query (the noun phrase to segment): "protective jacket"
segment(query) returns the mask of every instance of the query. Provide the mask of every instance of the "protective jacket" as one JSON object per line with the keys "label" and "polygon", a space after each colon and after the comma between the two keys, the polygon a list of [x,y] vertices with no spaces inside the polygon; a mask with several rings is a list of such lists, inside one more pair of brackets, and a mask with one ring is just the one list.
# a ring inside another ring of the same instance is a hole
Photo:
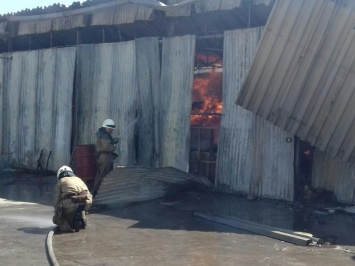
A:
{"label": "protective jacket", "polygon": [[96,134],[97,139],[96,142],[96,151],[98,155],[98,165],[102,164],[111,163],[112,159],[113,159],[113,152],[115,151],[115,147],[113,143],[113,139],[111,135],[107,132],[106,132],[105,128],[101,127]]}
{"label": "protective jacket", "polygon": [[97,164],[97,173],[95,179],[93,188],[92,193],[95,197],[100,187],[104,177],[112,170],[112,166],[113,160],[118,156],[114,152],[116,148],[115,147],[112,136],[106,131],[104,127],[101,127],[96,134],[97,139],[96,142]]}
{"label": "protective jacket", "polygon": [[86,213],[92,204],[92,196],[89,191],[86,185],[79,177],[75,176],[70,176],[68,177],[62,177],[57,183],[56,188],[55,205],[54,203],[55,213],[53,219],[53,223],[58,225],[61,231],[66,231],[72,228],[72,223],[74,214],[76,210],[77,204],[72,202],[71,196],[75,196],[84,194],[88,195],[85,204],[85,211]]}

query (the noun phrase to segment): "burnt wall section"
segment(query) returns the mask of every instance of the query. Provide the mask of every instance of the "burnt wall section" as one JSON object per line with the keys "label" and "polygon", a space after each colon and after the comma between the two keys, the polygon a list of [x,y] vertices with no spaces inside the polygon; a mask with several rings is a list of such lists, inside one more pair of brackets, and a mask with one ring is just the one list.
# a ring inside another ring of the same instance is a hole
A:
{"label": "burnt wall section", "polygon": [[238,192],[254,196],[288,200],[293,200],[293,172],[294,144],[285,140],[294,140],[291,135],[267,122],[248,111],[235,104],[235,99],[239,92],[251,64],[262,32],[262,28],[255,28],[242,30],[226,31],[224,39],[224,63],[223,112],[217,162],[217,170],[216,185],[219,190],[230,192]]}

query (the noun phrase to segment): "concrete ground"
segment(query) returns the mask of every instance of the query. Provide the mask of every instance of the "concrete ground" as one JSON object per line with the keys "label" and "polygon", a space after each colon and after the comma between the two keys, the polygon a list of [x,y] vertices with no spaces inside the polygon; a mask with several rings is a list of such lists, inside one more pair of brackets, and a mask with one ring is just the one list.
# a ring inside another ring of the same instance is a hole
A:
{"label": "concrete ground", "polygon": [[48,265],[45,248],[45,241],[48,233],[53,227],[51,220],[53,210],[50,207],[38,204],[25,202],[11,201],[4,199],[0,199],[0,265],[13,266],[32,265],[36,266],[41,265]]}
{"label": "concrete ground", "polygon": [[[355,217],[339,213],[335,213],[327,215],[312,211],[297,204],[268,200],[247,201],[244,197],[218,193],[202,192],[185,192],[156,200],[123,206],[93,206],[88,216],[89,222],[87,229],[74,233],[53,235],[53,249],[60,266],[71,265],[316,265],[355,265]],[[45,240],[48,233],[53,227],[51,220],[53,211],[50,200],[50,192],[54,183],[52,179],[38,191],[38,184],[31,179],[16,178],[16,182],[0,181],[0,197],[16,199],[17,201],[0,200],[0,265],[48,265],[45,250]],[[309,232],[326,240],[330,243],[322,247],[303,247],[229,227],[194,218],[195,212],[229,215],[268,225]],[[42,204],[32,204],[17,202],[22,198]]]}
{"label": "concrete ground", "polygon": [[[194,218],[194,212],[211,210],[213,208],[199,208],[199,206],[212,206],[223,202],[225,195],[210,195],[189,192],[175,196],[124,207],[117,206],[112,209],[93,209],[93,213],[89,214],[89,224],[88,228],[77,233],[54,235],[53,239],[54,251],[60,265],[181,265],[320,265],[355,265],[355,253],[354,246],[338,246],[341,250],[337,249],[337,246],[330,246],[326,248],[297,246],[277,240],[229,227]],[[239,197],[227,196],[229,204],[233,203],[242,205],[249,204]],[[212,197],[218,202],[200,202]],[[258,205],[258,201],[250,204]]]}

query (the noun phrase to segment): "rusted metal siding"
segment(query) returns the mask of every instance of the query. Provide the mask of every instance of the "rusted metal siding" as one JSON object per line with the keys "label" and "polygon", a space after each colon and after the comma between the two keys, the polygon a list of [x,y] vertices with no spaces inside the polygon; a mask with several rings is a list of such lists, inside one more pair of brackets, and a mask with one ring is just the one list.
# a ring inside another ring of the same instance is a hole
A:
{"label": "rusted metal siding", "polygon": [[[62,165],[70,162],[70,145],[71,133],[73,84],[76,48],[66,48],[64,49],[50,49],[38,51],[24,52],[2,55],[13,59],[3,60],[2,102],[3,103],[2,128],[3,144],[1,153],[11,153],[16,166],[32,169],[36,168],[40,152],[43,148],[44,153],[41,162],[44,168],[49,161],[48,169],[55,171]],[[50,151],[51,155],[48,161]]]}
{"label": "rusted metal siding", "polygon": [[171,166],[186,172],[188,171],[189,163],[190,131],[190,119],[191,111],[194,70],[195,36],[188,36],[164,38],[163,44],[161,74],[160,93],[160,103],[161,109],[160,113],[161,143],[161,167]]}
{"label": "rusted metal siding", "polygon": [[316,188],[321,188],[333,191],[338,201],[342,202],[351,203],[355,203],[355,163],[346,163],[339,159],[334,158],[326,153],[317,150],[314,154],[312,172],[312,186]]}
{"label": "rusted metal siding", "polygon": [[116,162],[120,165],[133,165],[135,161],[135,156],[134,135],[135,127],[134,122],[136,117],[137,97],[136,60],[135,45],[134,41],[120,43],[93,45],[82,45],[78,47],[77,72],[76,80],[77,100],[77,135],[76,144],[80,145],[93,144],[96,140],[95,134],[102,124],[105,119],[110,118],[114,120],[118,128],[112,134],[115,138],[121,133],[120,141],[118,147],[120,155]]}
{"label": "rusted metal siding", "polygon": [[354,162],[355,158],[355,115],[353,108],[355,103],[354,82],[355,32],[353,26],[355,22],[355,1],[282,0],[277,2],[269,19],[256,56],[237,103],[285,130],[292,133],[321,150],[346,161]]}
{"label": "rusted metal siding", "polygon": [[238,192],[257,196],[288,200],[293,200],[293,170],[294,144],[286,142],[287,137],[293,140],[292,135],[255,116],[253,113],[235,105],[235,99],[238,94],[254,56],[261,34],[262,28],[255,28],[242,30],[226,31],[224,38],[224,67],[223,72],[224,76],[223,95],[223,112],[217,162],[217,170],[216,185],[219,190],[230,192]]}
{"label": "rusted metal siding", "polygon": [[140,117],[138,126],[139,130],[139,143],[138,164],[141,166],[159,167],[159,139],[159,104],[160,62],[159,43],[158,38],[144,38],[136,40],[137,77],[139,96],[139,111]]}
{"label": "rusted metal siding", "polygon": [[138,20],[150,20],[154,9],[134,4],[124,4],[108,10],[104,10],[100,12],[94,13],[92,16],[92,20],[91,25],[95,26],[96,25],[118,25],[122,24],[133,23]]}

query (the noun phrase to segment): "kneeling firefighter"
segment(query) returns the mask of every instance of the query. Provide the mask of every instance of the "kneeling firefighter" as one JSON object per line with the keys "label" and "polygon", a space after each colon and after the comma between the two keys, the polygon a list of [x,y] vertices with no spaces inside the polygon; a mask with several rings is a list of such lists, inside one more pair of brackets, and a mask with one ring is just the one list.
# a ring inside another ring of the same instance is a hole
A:
{"label": "kneeling firefighter", "polygon": [[66,231],[73,230],[78,231],[85,228],[87,224],[86,214],[92,204],[92,196],[89,191],[86,185],[79,177],[75,176],[71,168],[67,166],[63,166],[58,169],[57,176],[58,181],[56,187],[56,193],[54,209],[53,223],[57,225],[60,231]]}

